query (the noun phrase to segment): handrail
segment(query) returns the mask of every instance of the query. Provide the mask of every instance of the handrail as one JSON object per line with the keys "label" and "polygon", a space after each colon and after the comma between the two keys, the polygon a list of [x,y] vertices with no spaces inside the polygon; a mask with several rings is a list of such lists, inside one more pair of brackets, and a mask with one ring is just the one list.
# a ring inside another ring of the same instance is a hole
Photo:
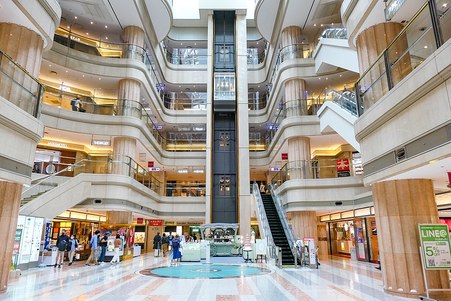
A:
{"label": "handrail", "polygon": [[408,29],[414,20],[420,15],[424,8],[428,6],[428,2],[426,2],[415,14],[411,19],[409,22],[398,34],[388,45],[380,54],[375,60],[374,63],[363,72],[360,77],[356,82],[356,83],[361,81],[372,68],[378,63],[380,59],[384,57],[385,53],[390,49],[392,45],[397,42],[397,41]]}
{"label": "handrail", "polygon": [[79,161],[74,163],[59,171],[41,179],[36,183],[28,188],[22,191],[22,195],[40,185],[44,182],[51,178],[55,177],[62,173],[69,171],[75,167],[80,166],[82,166],[81,163],[89,160],[87,159],[83,159]]}
{"label": "handrail", "polygon": [[[266,240],[267,240],[267,248],[268,246],[267,252],[269,255],[269,257],[274,258],[275,256],[274,248],[276,247],[274,242],[265,210],[259,189],[259,187],[257,183],[253,183],[253,188],[252,190],[256,201],[257,207],[256,205],[257,213],[257,214],[260,219],[261,224],[262,227],[261,232]],[[268,251],[269,249],[271,251],[269,252]]]}
{"label": "handrail", "polygon": [[271,193],[277,211],[281,222],[290,247],[290,251],[292,252],[295,262],[297,259],[297,253],[294,251],[296,250],[295,245],[297,239],[296,238],[291,227],[289,226],[288,221],[288,220],[285,209],[283,207],[282,202],[278,195],[275,193],[275,189],[272,184],[268,184],[269,189]]}

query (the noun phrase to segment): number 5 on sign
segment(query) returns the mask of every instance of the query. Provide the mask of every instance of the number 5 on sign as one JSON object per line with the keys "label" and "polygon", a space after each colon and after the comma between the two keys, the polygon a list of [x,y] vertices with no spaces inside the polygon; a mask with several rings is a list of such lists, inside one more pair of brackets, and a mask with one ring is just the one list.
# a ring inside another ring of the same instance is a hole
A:
{"label": "number 5 on sign", "polygon": [[439,224],[419,224],[419,230],[421,247],[421,251],[423,254],[424,259],[425,269],[430,270],[447,269],[451,269],[451,250],[449,238],[449,233],[447,225]]}

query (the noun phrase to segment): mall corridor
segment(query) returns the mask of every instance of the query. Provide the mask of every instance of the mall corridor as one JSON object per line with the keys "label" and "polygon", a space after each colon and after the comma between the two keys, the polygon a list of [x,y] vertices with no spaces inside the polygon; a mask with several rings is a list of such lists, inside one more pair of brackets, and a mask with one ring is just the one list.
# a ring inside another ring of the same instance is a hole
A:
{"label": "mall corridor", "polygon": [[[335,301],[412,300],[405,298],[401,298],[382,293],[382,273],[375,268],[375,264],[352,261],[346,258],[335,257],[323,258],[319,269],[299,268],[278,269],[268,264],[241,264],[242,267],[251,266],[264,268],[268,273],[257,276],[217,279],[179,279],[141,275],[140,270],[170,265],[166,258],[155,258],[151,255],[147,254],[113,266],[109,265],[85,267],[82,262],[77,262],[69,268],[66,264],[61,270],[52,267],[31,269],[26,271],[16,280],[10,282],[7,293],[0,295],[0,300],[102,300],[141,300],[166,301],[175,300],[179,301],[210,300],[274,300],[283,301],[287,300],[320,301],[337,300]],[[241,258],[214,258],[216,262],[242,262]],[[187,266],[195,264],[182,262],[179,266]]]}

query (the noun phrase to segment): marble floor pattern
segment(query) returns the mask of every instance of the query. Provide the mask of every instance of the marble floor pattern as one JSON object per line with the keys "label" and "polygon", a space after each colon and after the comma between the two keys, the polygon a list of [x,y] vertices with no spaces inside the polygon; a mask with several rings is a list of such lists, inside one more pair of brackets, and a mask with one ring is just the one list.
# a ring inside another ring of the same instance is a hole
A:
{"label": "marble floor pattern", "polygon": [[[116,265],[85,266],[83,262],[77,262],[70,267],[66,265],[59,269],[51,267],[31,269],[23,272],[19,278],[10,281],[7,292],[0,294],[0,300],[64,300],[75,301],[79,300],[160,301],[210,301],[269,300],[285,301],[292,300],[311,301],[316,300],[321,301],[337,300],[335,301],[412,300],[385,294],[382,289],[382,276],[380,271],[376,270],[374,264],[350,261],[349,259],[336,257],[322,258],[320,269],[296,268],[279,269],[266,263],[248,264],[270,269],[271,273],[258,276],[222,279],[176,279],[139,275],[141,269],[170,265],[167,258],[154,258],[152,254],[146,254]],[[244,261],[237,257],[234,263]],[[181,262],[182,266],[191,264]]]}

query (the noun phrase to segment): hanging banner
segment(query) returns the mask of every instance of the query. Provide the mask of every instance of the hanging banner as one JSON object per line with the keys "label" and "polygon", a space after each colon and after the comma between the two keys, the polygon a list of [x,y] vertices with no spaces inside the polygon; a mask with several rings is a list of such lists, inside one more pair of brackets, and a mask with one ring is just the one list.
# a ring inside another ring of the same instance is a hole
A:
{"label": "hanging banner", "polygon": [[449,237],[449,231],[447,225],[439,224],[420,224],[419,229],[421,248],[423,254],[424,262],[424,266],[426,270],[430,270],[451,269],[451,251]]}
{"label": "hanging banner", "polygon": [[350,168],[349,161],[346,157],[345,159],[338,159],[336,160],[337,176],[340,177],[349,177],[350,175]]}

